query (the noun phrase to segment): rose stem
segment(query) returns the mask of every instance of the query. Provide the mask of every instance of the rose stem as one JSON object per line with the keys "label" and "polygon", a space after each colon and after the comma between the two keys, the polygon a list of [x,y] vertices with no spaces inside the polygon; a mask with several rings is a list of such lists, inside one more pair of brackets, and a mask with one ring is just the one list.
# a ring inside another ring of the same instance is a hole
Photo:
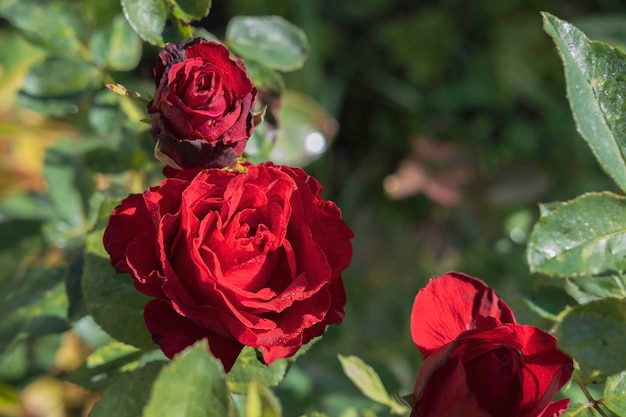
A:
{"label": "rose stem", "polygon": [[575,370],[574,375],[574,380],[580,388],[583,393],[588,400],[592,405],[598,412],[600,414],[604,417],[609,417],[600,406],[599,402],[594,399],[583,381],[579,372]]}

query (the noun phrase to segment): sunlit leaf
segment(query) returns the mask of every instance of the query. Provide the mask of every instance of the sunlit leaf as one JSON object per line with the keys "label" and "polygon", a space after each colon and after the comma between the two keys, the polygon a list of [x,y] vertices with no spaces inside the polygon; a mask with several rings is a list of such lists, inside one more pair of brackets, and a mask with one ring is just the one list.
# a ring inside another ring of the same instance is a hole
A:
{"label": "sunlit leaf", "polygon": [[578,130],[590,147],[604,169],[615,181],[622,190],[626,190],[626,143],[622,140],[626,135],[626,120],[624,110],[626,94],[626,53],[601,42],[591,42],[582,32],[572,25],[549,14],[543,13],[544,29],[554,40],[563,60],[566,77],[568,95]]}
{"label": "sunlit leaf", "polygon": [[568,278],[565,285],[565,289],[569,295],[575,299],[580,304],[585,304],[591,301],[602,298],[609,297],[621,298],[626,297],[626,276],[619,274],[611,274],[613,275],[598,277],[582,277]]}
{"label": "sunlit leaf", "polygon": [[168,2],[171,6],[173,16],[183,21],[188,23],[195,20],[200,20],[208,15],[211,5],[211,0],[168,0]]}
{"label": "sunlit leaf", "polygon": [[95,389],[103,387],[111,383],[111,380],[125,372],[129,372],[137,367],[139,358],[143,353],[136,348],[117,341],[111,341],[110,343],[98,349],[90,355],[84,363],[68,377],[69,381],[78,385],[91,389]]}
{"label": "sunlit leaf", "polygon": [[235,364],[227,375],[227,383],[230,391],[236,393],[245,394],[248,389],[249,383],[254,380],[259,382],[262,386],[271,387],[275,386],[284,378],[288,365],[288,360],[278,360],[269,365],[265,365],[258,360],[254,349],[249,347],[245,347],[240,354]]}
{"label": "sunlit leaf", "polygon": [[125,17],[136,32],[146,41],[159,46],[164,46],[163,33],[169,15],[166,0],[121,0],[122,5]]}
{"label": "sunlit leaf", "polygon": [[602,404],[618,416],[626,415],[626,371],[623,371],[618,374],[610,376],[606,379],[604,391],[602,398]]}
{"label": "sunlit leaf", "polygon": [[574,403],[569,405],[567,412],[563,414],[563,417],[601,417],[601,414],[595,409],[591,403],[585,404]]}
{"label": "sunlit leaf", "polygon": [[359,358],[355,356],[346,356],[338,355],[339,360],[345,373],[363,394],[375,402],[386,405],[391,408],[392,413],[397,414],[403,414],[408,411],[406,406],[391,398],[381,381],[376,371]]}
{"label": "sunlit leaf", "polygon": [[245,59],[253,60],[263,64],[270,68],[282,71],[292,71],[301,68],[308,55],[309,44],[303,31],[279,16],[236,16],[229,22],[226,32],[226,42],[231,48]]}
{"label": "sunlit leaf", "polygon": [[565,203],[552,204],[550,211],[542,210],[542,216],[536,224],[529,239],[528,250],[528,262],[532,271],[560,277],[606,274],[626,270],[626,198],[610,193],[589,193]]}
{"label": "sunlit leaf", "polygon": [[170,364],[166,365],[157,378],[153,386],[149,401],[143,412],[143,417],[224,417],[229,415],[230,407],[230,402],[221,364],[209,354],[207,342],[203,340],[186,349],[177,355]]}

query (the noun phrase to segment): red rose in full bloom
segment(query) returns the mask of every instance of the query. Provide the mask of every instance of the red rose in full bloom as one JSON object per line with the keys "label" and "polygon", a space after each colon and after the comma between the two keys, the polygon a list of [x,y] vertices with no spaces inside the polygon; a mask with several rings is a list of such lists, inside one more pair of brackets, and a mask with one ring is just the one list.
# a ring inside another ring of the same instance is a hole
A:
{"label": "red rose in full bloom", "polygon": [[207,338],[212,352],[229,371],[244,345],[259,348],[266,363],[291,356],[304,344],[323,333],[328,325],[341,323],[344,315],[345,295],[341,273],[351,263],[353,233],[342,219],[337,205],[319,198],[320,184],[301,169],[267,163],[248,167],[246,174],[215,169],[181,171],[145,192],[127,197],[114,209],[104,235],[104,246],[110,255],[112,264],[118,273],[130,273],[138,291],[155,298],[144,309],[144,319],[155,341],[169,358],[199,339]]}
{"label": "red rose in full bloom", "polygon": [[413,340],[425,358],[415,382],[412,417],[551,417],[561,415],[567,408],[569,399],[552,402],[554,397],[571,376],[573,364],[569,358],[557,349],[556,340],[550,335],[535,327],[517,324],[511,310],[492,289],[479,280],[460,273],[450,273],[432,280],[416,297],[411,316],[411,328]]}
{"label": "red rose in full bloom", "polygon": [[180,168],[224,167],[230,165],[237,157],[241,156],[253,129],[253,106],[257,91],[252,84],[241,59],[231,57],[228,50],[221,44],[198,38],[188,44],[168,44],[159,55],[159,60],[154,69],[154,78],[156,86],[155,96],[148,106],[152,126],[151,132],[157,141],[157,151]]}

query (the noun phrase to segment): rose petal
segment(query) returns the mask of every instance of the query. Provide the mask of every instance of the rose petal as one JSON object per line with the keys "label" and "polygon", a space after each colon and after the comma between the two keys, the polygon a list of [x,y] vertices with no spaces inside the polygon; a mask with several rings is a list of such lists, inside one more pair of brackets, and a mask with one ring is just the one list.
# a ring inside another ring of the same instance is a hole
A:
{"label": "rose petal", "polygon": [[103,236],[103,244],[105,249],[109,254],[111,259],[111,263],[117,273],[124,273],[131,272],[126,260],[126,254],[128,246],[138,235],[147,230],[154,229],[151,217],[148,212],[142,194],[132,194],[126,198],[113,210]]}
{"label": "rose petal", "polygon": [[199,340],[207,338],[211,353],[222,362],[226,373],[232,368],[243,346],[233,338],[214,333],[207,329],[197,325],[193,321],[178,315],[168,302],[158,299],[149,302],[144,309],[144,319],[149,331],[153,334],[153,339],[161,348],[165,355],[171,358],[178,353]]}
{"label": "rose petal", "polygon": [[148,106],[151,123],[151,133],[156,139],[159,152],[173,161],[178,167],[187,168],[227,167],[243,153],[246,143],[253,131],[253,109],[257,92],[250,80],[241,59],[231,57],[227,48],[217,42],[209,42],[198,38],[189,43],[178,45],[168,44],[161,54],[154,70],[156,89],[155,96]]}
{"label": "rose petal", "polygon": [[243,96],[249,93],[252,88],[252,83],[245,74],[245,69],[242,59],[231,57],[229,51],[222,45],[216,42],[206,42],[202,40],[196,44],[189,46],[186,50],[188,59],[193,58],[200,58],[218,68],[226,68],[230,78],[231,87],[237,90],[238,95]]}
{"label": "rose petal", "polygon": [[333,203],[329,201],[320,201],[317,205],[318,210],[315,211],[313,219],[311,223],[311,230],[313,239],[325,253],[328,259],[328,263],[333,267],[332,275],[337,275],[351,264],[352,256],[352,247],[350,240],[354,235],[349,227],[341,218],[341,213],[338,207]]}
{"label": "rose petal", "polygon": [[566,398],[552,403],[547,406],[537,417],[558,417],[562,415],[567,409],[569,405],[570,400]]}
{"label": "rose petal", "polygon": [[458,335],[465,331],[476,328],[476,320],[481,316],[492,317],[504,323],[514,323],[515,319],[511,310],[497,295],[493,290],[481,281],[464,274],[451,272],[440,277],[431,279],[425,288],[419,291],[415,299],[411,315],[411,331],[414,343],[425,357],[442,346],[453,341]]}
{"label": "rose petal", "polygon": [[[164,350],[169,356],[201,337],[208,337],[216,354],[228,365],[230,360],[217,344],[249,345],[260,349],[267,363],[293,355],[304,344],[323,333],[328,325],[341,323],[344,315],[345,293],[340,275],[349,262],[342,257],[351,257],[351,232],[340,218],[339,209],[318,199],[319,185],[301,170],[283,169],[272,164],[249,166],[247,174],[213,169],[170,172],[160,186],[151,188],[142,197],[145,209],[143,214],[151,228],[135,237],[126,249],[136,279],[135,284],[140,291],[159,298],[146,307],[146,322]],[[331,254],[334,249],[332,239],[337,239],[336,247],[343,248],[338,256]],[[324,230],[325,226],[341,230],[339,234]],[[313,233],[310,221],[319,221]],[[166,325],[177,328],[168,332]]]}
{"label": "rose petal", "polygon": [[136,239],[127,247],[127,254],[128,264],[131,274],[134,278],[135,288],[146,295],[156,297],[162,297],[163,295],[161,288],[164,278],[161,268],[161,263],[157,257],[156,240],[156,234],[155,230],[148,230],[137,235]]}
{"label": "rose petal", "polygon": [[524,362],[519,352],[509,346],[503,346],[483,352],[480,356],[468,361],[463,360],[467,383],[475,397],[479,406],[493,416],[513,416],[518,407],[522,394],[521,389],[521,368]]}
{"label": "rose petal", "polygon": [[525,362],[523,380],[523,396],[520,407],[522,411],[520,417],[534,417],[551,402],[561,388],[569,379],[573,371],[573,361],[557,349],[556,338],[537,328],[530,326],[508,324],[507,326],[514,328]]}
{"label": "rose petal", "polygon": [[494,417],[480,407],[471,391],[467,385],[465,372],[463,364],[457,357],[449,361],[449,350],[444,348],[434,352],[426,358],[421,367],[416,382],[415,403],[410,417],[457,417],[461,416],[482,417]]}

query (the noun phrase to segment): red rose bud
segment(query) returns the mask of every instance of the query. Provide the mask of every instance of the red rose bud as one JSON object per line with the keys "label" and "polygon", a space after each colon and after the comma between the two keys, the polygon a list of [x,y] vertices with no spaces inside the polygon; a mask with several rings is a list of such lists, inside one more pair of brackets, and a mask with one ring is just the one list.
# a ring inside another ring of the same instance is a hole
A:
{"label": "red rose bud", "polygon": [[148,106],[152,126],[151,132],[157,142],[155,152],[158,158],[178,169],[218,167],[226,167],[241,155],[254,128],[253,117],[256,90],[251,82],[241,59],[231,57],[228,50],[221,44],[197,38],[188,44],[167,44],[154,69],[154,77],[156,88],[155,96]]}
{"label": "red rose bud", "polygon": [[118,273],[130,272],[137,290],[156,299],[149,302],[144,311],[145,322],[155,341],[169,358],[200,339],[207,337],[211,352],[221,360],[226,370],[230,369],[244,345],[259,348],[266,363],[294,355],[301,346],[323,333],[328,325],[341,323],[344,315],[345,295],[341,273],[351,263],[353,233],[341,218],[337,205],[319,198],[320,184],[301,169],[267,163],[248,167],[246,174],[217,169],[176,171],[176,176],[164,180],[144,193],[131,195],[114,209],[104,235],[104,246],[110,255],[112,264]]}
{"label": "red rose bud", "polygon": [[482,281],[460,273],[450,273],[432,280],[416,296],[411,318],[411,329],[414,342],[424,357],[424,361],[417,376],[414,391],[414,404],[411,417],[456,417],[461,416],[484,417],[552,417],[561,415],[567,408],[569,399],[552,402],[559,390],[569,379],[573,370],[572,360],[558,350],[554,337],[536,327],[517,324],[510,308]]}

